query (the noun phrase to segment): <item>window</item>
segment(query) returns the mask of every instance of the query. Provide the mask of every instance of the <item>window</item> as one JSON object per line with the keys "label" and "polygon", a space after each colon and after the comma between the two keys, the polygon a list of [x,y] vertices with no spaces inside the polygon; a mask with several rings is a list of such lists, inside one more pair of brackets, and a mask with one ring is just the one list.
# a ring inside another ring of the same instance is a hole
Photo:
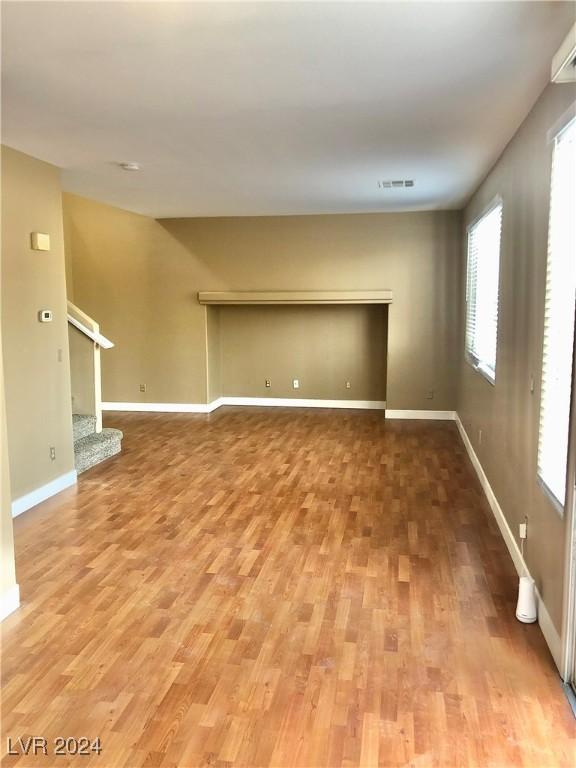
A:
{"label": "window", "polygon": [[493,383],[495,382],[496,366],[500,245],[502,210],[502,205],[499,200],[489,208],[468,230],[468,256],[466,306],[466,355],[470,363]]}
{"label": "window", "polygon": [[555,137],[553,152],[546,283],[538,458],[538,476],[561,508],[565,503],[573,353],[576,288],[576,121],[575,118]]}

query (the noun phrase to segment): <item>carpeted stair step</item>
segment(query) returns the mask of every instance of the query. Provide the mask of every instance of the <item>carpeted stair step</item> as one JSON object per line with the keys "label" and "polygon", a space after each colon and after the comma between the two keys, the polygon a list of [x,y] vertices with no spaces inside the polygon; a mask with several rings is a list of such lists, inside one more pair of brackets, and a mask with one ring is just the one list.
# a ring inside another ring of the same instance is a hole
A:
{"label": "carpeted stair step", "polygon": [[76,469],[79,474],[94,466],[102,461],[115,455],[121,451],[121,441],[123,437],[123,433],[119,430],[110,428],[105,428],[99,433],[93,433],[85,436],[75,441],[74,448]]}
{"label": "carpeted stair step", "polygon": [[75,443],[79,440],[94,433],[96,428],[96,417],[92,415],[73,414],[73,438]]}

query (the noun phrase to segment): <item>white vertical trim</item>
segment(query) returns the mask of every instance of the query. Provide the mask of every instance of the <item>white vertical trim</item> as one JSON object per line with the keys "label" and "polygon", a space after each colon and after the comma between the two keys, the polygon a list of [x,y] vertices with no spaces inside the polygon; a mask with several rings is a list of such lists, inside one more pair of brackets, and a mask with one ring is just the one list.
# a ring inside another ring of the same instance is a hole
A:
{"label": "white vertical trim", "polygon": [[205,332],[204,337],[205,345],[204,353],[205,351],[205,369],[206,373],[205,378],[205,396],[207,400],[211,396],[210,377],[210,365],[209,342],[208,315],[209,306],[204,305],[204,328]]}
{"label": "white vertical trim", "polygon": [[562,638],[562,665],[560,672],[563,680],[576,685],[576,395],[576,364],[572,373],[572,401],[571,406],[567,482],[567,490],[565,508],[565,560]]}
{"label": "white vertical trim", "polygon": [[[456,423],[463,442],[495,518],[519,576],[524,575],[531,575],[515,537],[503,512],[461,421],[456,413]],[[538,609],[538,623],[555,662],[560,670],[562,650],[561,638],[549,614],[545,604],[537,588],[536,593]]]}
{"label": "white vertical trim", "polygon": [[0,597],[0,621],[2,621],[9,615],[15,611],[20,605],[20,598],[19,585],[15,584],[5,591]]}
{"label": "white vertical trim", "polygon": [[25,495],[14,500],[11,505],[12,517],[15,517],[62,491],[76,484],[77,480],[77,473],[75,469],[58,477],[46,484]]}
{"label": "white vertical trim", "polygon": [[95,430],[97,434],[102,432],[102,412],[101,389],[101,350],[99,344],[93,343],[94,367],[94,411],[96,419]]}

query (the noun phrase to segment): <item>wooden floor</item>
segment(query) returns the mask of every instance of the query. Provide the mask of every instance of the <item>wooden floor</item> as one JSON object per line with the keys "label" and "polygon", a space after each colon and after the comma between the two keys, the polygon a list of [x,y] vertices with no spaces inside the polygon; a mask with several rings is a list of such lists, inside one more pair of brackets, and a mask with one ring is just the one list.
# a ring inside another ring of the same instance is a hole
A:
{"label": "wooden floor", "polygon": [[72,758],[50,756],[5,757],[4,765],[165,766],[363,766],[535,766],[574,766],[574,721],[539,629],[515,621],[516,574],[452,422],[386,422],[379,412],[244,408],[224,408],[211,415],[110,415],[107,422],[124,430],[124,454],[81,476],[77,490],[68,491],[16,519],[17,568],[24,606],[3,623],[3,752],[9,737],[43,736],[51,752],[54,737],[101,737],[102,754]]}

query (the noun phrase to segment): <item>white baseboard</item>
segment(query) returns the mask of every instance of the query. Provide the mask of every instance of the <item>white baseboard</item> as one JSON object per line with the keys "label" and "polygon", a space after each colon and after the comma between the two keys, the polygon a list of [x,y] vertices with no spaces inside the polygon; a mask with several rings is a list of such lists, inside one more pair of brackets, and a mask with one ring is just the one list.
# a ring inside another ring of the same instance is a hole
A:
{"label": "white baseboard", "polygon": [[386,410],[386,419],[455,420],[456,416],[455,411],[426,410],[392,410],[386,408],[386,401],[354,400],[337,400],[310,398],[239,397],[224,396],[218,398],[207,404],[197,403],[145,403],[123,402],[102,402],[103,411],[110,411],[172,413],[210,413],[223,405],[246,406],[323,408]]}
{"label": "white baseboard", "polygon": [[453,411],[421,410],[402,410],[386,409],[386,418],[391,419],[402,419],[425,420],[456,420],[456,413]]}
{"label": "white baseboard", "polygon": [[210,413],[223,405],[285,407],[336,408],[365,409],[374,409],[383,410],[387,407],[385,401],[343,400],[333,400],[289,398],[225,397],[221,397],[207,404],[179,403],[139,403],[117,402],[102,402],[103,411],[112,411],[184,413]]}
{"label": "white baseboard", "polygon": [[27,510],[55,495],[65,489],[77,483],[77,473],[75,469],[69,472],[58,477],[46,484],[25,495],[14,500],[11,505],[12,517],[16,517]]}
{"label": "white baseboard", "polygon": [[20,596],[19,585],[15,584],[1,595],[0,596],[0,621],[2,621],[9,615],[15,611],[20,605]]}
{"label": "white baseboard", "polygon": [[196,403],[149,403],[127,402],[102,402],[102,411],[108,411],[141,412],[168,413],[209,413],[217,408],[222,404],[218,399],[210,403],[206,404]]}
{"label": "white baseboard", "polygon": [[[463,442],[480,482],[504,540],[506,544],[519,576],[524,575],[531,575],[517,541],[511,529],[471,443],[458,414],[455,415],[456,423]],[[559,669],[561,665],[562,650],[561,638],[537,589],[536,590],[538,609],[538,623],[555,662]]]}
{"label": "white baseboard", "polygon": [[245,397],[221,397],[219,405],[257,406],[274,407],[295,407],[318,408],[353,409],[385,410],[386,406],[386,401],[350,400],[310,399],[300,398],[267,398]]}

